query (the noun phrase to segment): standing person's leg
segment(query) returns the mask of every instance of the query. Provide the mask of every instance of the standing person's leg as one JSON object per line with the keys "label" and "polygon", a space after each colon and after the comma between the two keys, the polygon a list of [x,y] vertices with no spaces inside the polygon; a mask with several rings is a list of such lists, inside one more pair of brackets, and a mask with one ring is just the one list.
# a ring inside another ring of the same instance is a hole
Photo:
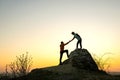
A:
{"label": "standing person's leg", "polygon": [[80,47],[82,50],[82,38],[80,41]]}
{"label": "standing person's leg", "polygon": [[65,50],[66,53],[68,58],[69,58],[68,50]]}
{"label": "standing person's leg", "polygon": [[78,49],[79,39],[77,42],[76,49]]}
{"label": "standing person's leg", "polygon": [[60,58],[59,63],[61,66],[62,62],[61,60],[62,60],[63,51],[61,52],[60,53]]}

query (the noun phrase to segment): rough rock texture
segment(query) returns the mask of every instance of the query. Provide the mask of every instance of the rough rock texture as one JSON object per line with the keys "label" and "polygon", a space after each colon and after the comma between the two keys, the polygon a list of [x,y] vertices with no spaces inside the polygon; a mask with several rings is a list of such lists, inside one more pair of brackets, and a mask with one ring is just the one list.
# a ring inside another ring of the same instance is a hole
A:
{"label": "rough rock texture", "polygon": [[65,60],[62,65],[67,64],[72,64],[72,66],[77,68],[80,69],[84,69],[92,71],[98,71],[98,67],[95,62],[91,55],[90,54],[86,49],[77,49],[73,51],[70,53],[69,59]]}

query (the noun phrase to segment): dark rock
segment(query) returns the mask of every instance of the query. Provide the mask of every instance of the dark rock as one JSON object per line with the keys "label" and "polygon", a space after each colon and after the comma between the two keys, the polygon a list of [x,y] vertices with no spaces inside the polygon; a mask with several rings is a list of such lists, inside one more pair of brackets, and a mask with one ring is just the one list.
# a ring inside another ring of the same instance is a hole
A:
{"label": "dark rock", "polygon": [[73,51],[70,53],[69,59],[65,60],[62,64],[64,65],[65,64],[72,64],[72,66],[77,68],[80,69],[84,69],[92,71],[99,71],[98,68],[98,67],[94,60],[90,54],[86,49],[77,49]]}
{"label": "dark rock", "polygon": [[107,74],[106,72],[98,70],[98,68],[95,62],[89,52],[85,49],[77,49],[73,51],[70,54],[70,55],[69,59],[65,60],[62,64],[62,65],[53,66],[44,68],[40,68],[34,69],[28,74],[25,76],[20,77],[12,79],[9,80],[120,80],[120,77],[119,76],[117,77],[112,76]]}

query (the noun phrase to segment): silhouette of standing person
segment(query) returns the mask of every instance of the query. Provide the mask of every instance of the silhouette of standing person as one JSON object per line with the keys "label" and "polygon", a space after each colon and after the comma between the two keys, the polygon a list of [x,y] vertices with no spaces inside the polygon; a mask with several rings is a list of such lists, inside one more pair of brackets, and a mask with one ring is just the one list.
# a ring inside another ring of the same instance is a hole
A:
{"label": "silhouette of standing person", "polygon": [[68,58],[69,58],[68,51],[69,50],[64,50],[64,46],[71,42],[73,40],[68,41],[70,42],[65,43],[62,41],[61,40],[60,49],[60,58],[59,62],[60,60],[59,65],[63,64],[62,63],[62,57],[64,52],[66,52]]}
{"label": "silhouette of standing person", "polygon": [[76,45],[76,49],[78,49],[78,44],[80,44],[80,49],[82,49],[82,38],[80,37],[81,36],[74,32],[70,33],[75,36],[73,38],[72,40],[76,38],[78,40]]}

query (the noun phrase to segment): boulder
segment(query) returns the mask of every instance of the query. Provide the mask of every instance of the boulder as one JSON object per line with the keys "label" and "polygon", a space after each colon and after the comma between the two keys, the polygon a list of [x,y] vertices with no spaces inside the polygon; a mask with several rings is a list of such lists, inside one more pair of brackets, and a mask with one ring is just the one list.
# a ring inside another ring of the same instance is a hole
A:
{"label": "boulder", "polygon": [[77,49],[75,50],[70,53],[69,59],[65,60],[62,64],[62,65],[66,64],[70,64],[74,67],[75,67],[79,69],[84,69],[92,71],[99,71],[98,67],[91,55],[87,50],[88,49]]}

